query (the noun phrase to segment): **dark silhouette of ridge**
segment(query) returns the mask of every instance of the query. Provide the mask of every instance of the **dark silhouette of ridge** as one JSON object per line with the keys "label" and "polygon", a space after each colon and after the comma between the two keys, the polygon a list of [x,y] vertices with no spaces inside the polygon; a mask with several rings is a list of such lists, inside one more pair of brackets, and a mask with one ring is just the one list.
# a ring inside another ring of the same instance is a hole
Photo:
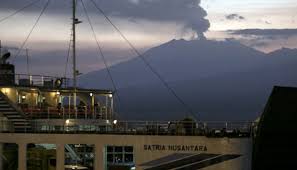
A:
{"label": "dark silhouette of ridge", "polygon": [[297,148],[296,144],[297,142],[297,123],[297,88],[285,87],[274,87],[271,95],[267,103],[264,111],[261,117],[256,135],[253,156],[253,170],[274,169],[291,169],[295,166],[297,159],[296,155],[297,153]]}
{"label": "dark silhouette of ridge", "polygon": [[[143,54],[150,63],[165,79],[183,100],[192,107],[199,118],[206,120],[254,120],[259,116],[264,107],[265,101],[274,85],[291,86],[297,86],[297,71],[296,67],[297,63],[297,49],[283,49],[270,53],[266,54],[236,42],[230,41],[221,41],[199,40],[188,41],[184,40],[173,40],[151,49]],[[124,118],[135,119],[179,119],[185,117],[185,111],[163,86],[159,81],[139,59],[137,58],[112,66],[110,69],[116,84],[119,89],[119,94],[122,100],[121,114]],[[112,88],[105,70],[99,70],[85,75],[80,78],[81,86],[95,88]]]}

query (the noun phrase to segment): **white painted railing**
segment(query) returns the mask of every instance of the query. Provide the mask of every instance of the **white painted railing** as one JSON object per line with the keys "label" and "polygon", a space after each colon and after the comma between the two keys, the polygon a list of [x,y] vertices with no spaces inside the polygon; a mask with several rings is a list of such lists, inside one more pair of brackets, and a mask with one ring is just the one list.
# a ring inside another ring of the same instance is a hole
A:
{"label": "white painted railing", "polygon": [[[28,121],[31,125],[30,129],[25,129],[20,132],[32,133],[79,133],[110,134],[144,135],[154,135],[191,136],[225,137],[248,137],[252,134],[255,123],[251,122],[205,122],[183,121],[120,121],[114,120],[92,119],[45,119],[43,120],[32,120]],[[8,120],[2,120],[0,127],[0,132],[7,133],[15,133],[13,127],[11,126],[12,122]],[[20,131],[18,128],[18,133]]]}

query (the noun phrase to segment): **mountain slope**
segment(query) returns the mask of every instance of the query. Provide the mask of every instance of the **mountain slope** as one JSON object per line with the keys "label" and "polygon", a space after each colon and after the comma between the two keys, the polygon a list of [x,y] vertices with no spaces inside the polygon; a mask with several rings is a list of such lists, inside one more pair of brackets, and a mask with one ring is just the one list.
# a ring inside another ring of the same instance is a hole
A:
{"label": "mountain slope", "polygon": [[[270,93],[274,85],[287,86],[297,86],[297,82],[296,75],[297,75],[296,66],[297,62],[283,66],[286,68],[280,67],[273,67],[266,69],[253,70],[249,72],[228,73],[221,75],[208,77],[198,80],[171,82],[170,84],[180,96],[195,112],[198,117],[204,120],[210,120],[214,121],[218,120],[253,120],[260,115]],[[185,110],[166,89],[159,85],[148,84],[146,85],[131,87],[125,89],[121,89],[119,93],[121,96],[124,115],[130,119],[134,118],[141,119],[146,119],[148,114],[153,119],[175,119],[180,118],[186,114]]]}
{"label": "mountain slope", "polygon": [[[267,54],[255,50],[238,43],[227,41],[221,42],[204,40],[196,41],[174,40],[160,46],[153,48],[145,53],[144,56],[151,64],[166,80],[170,85],[187,104],[191,106],[199,118],[206,120],[253,120],[261,113],[267,98],[271,90],[274,85],[289,86],[297,86],[297,49],[283,49]],[[120,87],[119,95],[121,96],[121,110],[122,116],[128,119],[179,119],[185,116],[185,110],[154,75],[145,67],[140,59],[132,59],[132,60],[113,66],[111,70],[118,87]],[[111,87],[106,73],[104,69],[86,75],[80,79],[82,85],[90,87]]]}
{"label": "mountain slope", "polygon": [[[261,63],[265,62],[265,54],[235,42],[228,41],[224,42],[201,40],[188,41],[182,40],[174,40],[149,50],[143,55],[149,62],[167,81],[190,80],[198,79],[221,73],[239,71],[256,68],[262,65]],[[137,58],[121,63],[111,67],[110,70],[118,86],[121,87],[133,86],[137,84],[142,84],[154,82],[158,83],[158,80],[144,64],[141,59]],[[109,79],[105,70],[98,71],[95,71],[80,77],[81,86],[101,88],[111,87]]]}

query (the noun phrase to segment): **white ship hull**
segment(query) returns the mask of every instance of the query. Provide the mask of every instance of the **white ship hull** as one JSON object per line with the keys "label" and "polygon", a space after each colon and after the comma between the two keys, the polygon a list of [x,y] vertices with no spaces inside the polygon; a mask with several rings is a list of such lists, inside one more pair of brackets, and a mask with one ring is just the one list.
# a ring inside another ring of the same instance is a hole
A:
{"label": "white ship hull", "polygon": [[57,157],[57,170],[65,170],[64,159],[64,144],[93,144],[95,148],[95,153],[94,164],[95,170],[105,170],[107,165],[106,158],[106,146],[132,146],[134,158],[135,168],[138,170],[152,169],[150,170],[165,169],[194,169],[217,170],[251,170],[251,160],[252,142],[251,138],[210,138],[202,136],[169,136],[115,135],[89,134],[32,134],[0,133],[0,143],[14,143],[18,144],[19,160],[19,170],[26,170],[26,146],[30,143],[37,143],[55,144],[57,147],[56,151]]}

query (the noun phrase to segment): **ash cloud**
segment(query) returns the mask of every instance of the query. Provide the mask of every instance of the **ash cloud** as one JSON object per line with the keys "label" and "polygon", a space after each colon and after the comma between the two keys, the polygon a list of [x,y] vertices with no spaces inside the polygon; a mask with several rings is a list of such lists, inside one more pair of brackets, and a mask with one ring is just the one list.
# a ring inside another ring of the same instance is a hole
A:
{"label": "ash cloud", "polygon": [[238,14],[237,14],[233,13],[235,14],[230,14],[225,16],[226,19],[229,20],[241,21],[246,19],[246,18]]}
{"label": "ash cloud", "polygon": [[207,16],[207,12],[200,6],[201,0],[136,0],[138,1],[124,0],[119,1],[117,0],[110,0],[106,1],[102,1],[99,3],[101,7],[111,15],[119,17],[126,17],[139,19],[143,19],[155,21],[168,21],[182,23],[184,24],[185,28],[189,28],[196,32],[199,38],[205,37],[203,33],[207,31],[210,27],[210,23],[205,17]]}
{"label": "ash cloud", "polygon": [[[207,12],[200,6],[201,0],[94,0],[108,15],[121,18],[136,19],[153,21],[162,22],[175,22],[179,24],[183,24],[186,29],[191,29],[196,32],[199,38],[204,38],[204,33],[210,28],[210,22],[205,17],[207,16]],[[53,14],[66,15],[70,15],[71,2],[61,1],[52,1],[47,11],[47,15]],[[19,0],[11,0],[4,4],[0,6],[0,10],[17,10],[21,7],[33,1],[26,0],[20,2]],[[88,11],[93,15],[98,15],[96,10],[93,5],[91,1],[84,0],[85,4],[87,4]],[[28,8],[25,12],[38,12],[41,10],[35,7]],[[41,0],[38,6],[42,6],[45,2],[45,0]]]}

